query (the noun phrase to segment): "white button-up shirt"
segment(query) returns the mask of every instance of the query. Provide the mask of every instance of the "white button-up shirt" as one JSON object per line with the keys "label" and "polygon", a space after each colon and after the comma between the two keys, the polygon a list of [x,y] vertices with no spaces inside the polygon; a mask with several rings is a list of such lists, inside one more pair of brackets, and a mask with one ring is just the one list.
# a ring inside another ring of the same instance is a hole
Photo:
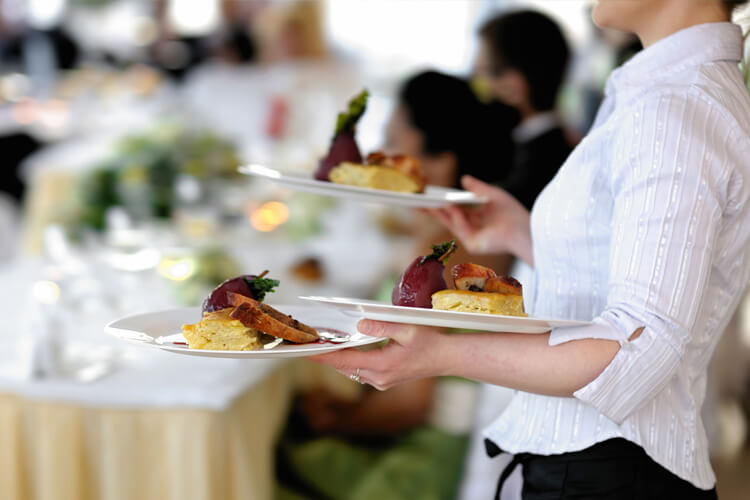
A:
{"label": "white button-up shirt", "polygon": [[[750,276],[750,98],[737,65],[742,55],[741,28],[731,23],[709,23],[685,29],[653,44],[612,74],[607,85],[605,100],[593,128],[538,198],[531,217],[535,270],[535,298],[527,298],[533,316],[594,321],[591,326],[552,330],[550,345],[586,338],[616,339],[622,346],[612,361],[596,379],[576,392],[572,398],[558,398],[518,392],[507,409],[484,433],[506,451],[551,454],[580,450],[610,438],[622,437],[642,446],[650,457],[678,476],[705,490],[715,485],[700,409],[705,396],[707,364],[722,332],[736,308]],[[627,341],[640,326],[645,328],[638,339]]]}

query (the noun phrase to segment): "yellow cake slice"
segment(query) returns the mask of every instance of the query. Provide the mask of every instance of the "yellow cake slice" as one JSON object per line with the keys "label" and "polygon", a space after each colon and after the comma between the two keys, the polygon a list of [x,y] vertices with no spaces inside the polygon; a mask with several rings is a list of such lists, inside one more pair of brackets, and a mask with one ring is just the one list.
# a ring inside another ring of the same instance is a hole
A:
{"label": "yellow cake slice", "polygon": [[205,313],[200,321],[195,324],[182,325],[183,335],[192,349],[227,350],[256,350],[260,349],[274,338],[255,329],[247,327],[238,320],[230,317],[230,314],[234,308],[226,308],[217,311]]}
{"label": "yellow cake slice", "polygon": [[345,162],[330,170],[329,176],[330,180],[335,183],[368,188],[392,191],[414,193],[420,192],[422,188],[413,178],[408,175],[403,173],[395,168],[372,165],[363,165]]}
{"label": "yellow cake slice", "polygon": [[524,310],[522,295],[493,292],[481,292],[449,289],[439,291],[432,294],[432,305],[433,309],[463,312],[478,313],[526,317]]}

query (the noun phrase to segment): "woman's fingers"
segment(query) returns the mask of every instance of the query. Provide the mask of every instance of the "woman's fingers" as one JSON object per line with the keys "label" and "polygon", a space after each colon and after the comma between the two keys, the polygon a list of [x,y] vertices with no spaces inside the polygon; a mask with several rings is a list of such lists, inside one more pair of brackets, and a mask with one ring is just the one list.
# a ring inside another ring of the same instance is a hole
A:
{"label": "woman's fingers", "polygon": [[449,221],[448,224],[453,233],[466,243],[466,240],[470,239],[477,229],[471,224],[464,210],[456,206],[450,206],[445,209]]}
{"label": "woman's fingers", "polygon": [[444,208],[438,208],[434,209],[423,209],[423,212],[431,216],[439,222],[445,226],[449,226],[449,217],[446,212]]}
{"label": "woman's fingers", "polygon": [[360,351],[354,348],[341,350],[314,356],[309,358],[312,361],[332,366],[339,371],[346,374],[351,374],[357,369],[371,369],[376,368],[383,364],[384,354],[387,347],[382,349],[373,351]]}
{"label": "woman's fingers", "polygon": [[357,328],[359,332],[375,337],[384,338],[390,338],[399,343],[403,343],[411,337],[416,329],[415,325],[388,322],[365,319],[361,319],[357,324]]}
{"label": "woman's fingers", "polygon": [[464,175],[461,179],[461,184],[466,190],[474,192],[476,194],[483,196],[492,197],[496,196],[500,189],[489,184],[483,182],[469,175]]}

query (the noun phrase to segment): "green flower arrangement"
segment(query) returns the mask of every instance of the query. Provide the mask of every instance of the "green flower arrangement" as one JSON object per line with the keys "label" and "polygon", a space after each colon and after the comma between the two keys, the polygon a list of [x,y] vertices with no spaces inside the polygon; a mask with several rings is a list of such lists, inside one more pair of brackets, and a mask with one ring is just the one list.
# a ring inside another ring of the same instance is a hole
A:
{"label": "green flower arrangement", "polygon": [[106,213],[111,207],[122,206],[132,216],[137,219],[153,218],[164,219],[171,217],[177,202],[175,186],[179,176],[188,175],[202,184],[219,179],[230,179],[238,176],[237,169],[240,163],[235,145],[207,131],[196,131],[172,125],[162,125],[145,133],[125,137],[120,141],[111,157],[103,161],[83,177],[79,184],[79,197],[82,206],[75,225],[80,228],[88,228],[99,231],[104,229],[106,222]]}

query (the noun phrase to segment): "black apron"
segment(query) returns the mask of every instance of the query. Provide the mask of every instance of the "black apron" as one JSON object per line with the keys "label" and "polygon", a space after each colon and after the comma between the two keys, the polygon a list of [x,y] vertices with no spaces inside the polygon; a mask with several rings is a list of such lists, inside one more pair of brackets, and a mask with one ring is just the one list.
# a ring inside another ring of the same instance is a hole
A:
{"label": "black apron", "polygon": [[[547,456],[525,453],[517,454],[501,474],[495,496],[499,500],[504,483],[518,464],[523,464],[523,500],[556,500],[560,499],[593,500],[663,500],[667,499],[694,500],[717,500],[716,489],[703,490],[680,478],[652,460],[640,446],[620,437],[599,443],[580,451]],[[502,450],[490,440],[484,440],[489,457],[497,456]]]}

